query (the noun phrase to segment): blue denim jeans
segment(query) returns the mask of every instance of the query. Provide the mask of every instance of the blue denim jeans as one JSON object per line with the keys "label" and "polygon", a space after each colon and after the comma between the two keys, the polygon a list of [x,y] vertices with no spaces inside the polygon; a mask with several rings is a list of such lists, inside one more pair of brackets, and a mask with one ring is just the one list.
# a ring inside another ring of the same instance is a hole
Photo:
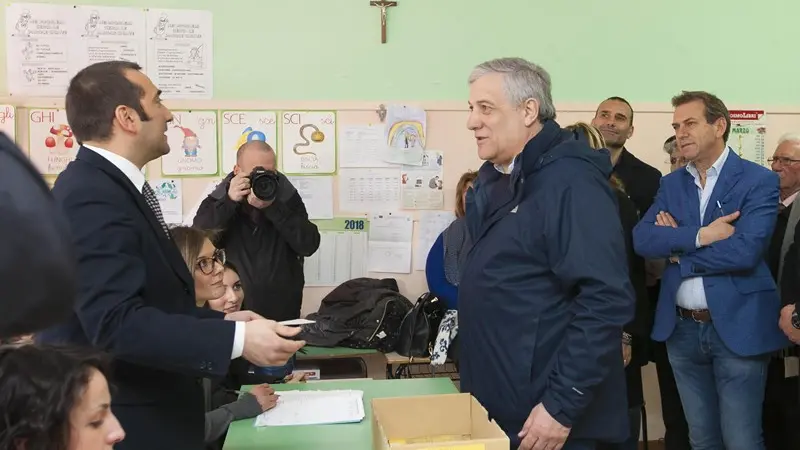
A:
{"label": "blue denim jeans", "polygon": [[689,428],[689,437],[693,450],[765,450],[762,431],[762,413],[769,356],[744,357],[736,355],[725,346],[711,323],[698,323],[691,319],[678,318],[674,332],[667,341],[668,354]]}

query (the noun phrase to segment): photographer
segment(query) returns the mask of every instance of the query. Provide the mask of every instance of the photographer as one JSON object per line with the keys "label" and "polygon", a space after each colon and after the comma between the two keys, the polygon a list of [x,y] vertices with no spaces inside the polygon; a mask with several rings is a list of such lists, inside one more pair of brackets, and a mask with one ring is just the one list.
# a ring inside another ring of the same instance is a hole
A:
{"label": "photographer", "polygon": [[233,170],[201,204],[194,220],[195,227],[220,230],[218,248],[225,248],[228,258],[239,270],[243,287],[247,293],[246,308],[268,318],[278,321],[294,319],[300,316],[304,283],[303,258],[312,255],[319,247],[320,237],[317,227],[308,220],[308,215],[300,195],[284,175],[276,171],[276,156],[274,150],[264,141],[248,141],[237,150],[237,162]]}

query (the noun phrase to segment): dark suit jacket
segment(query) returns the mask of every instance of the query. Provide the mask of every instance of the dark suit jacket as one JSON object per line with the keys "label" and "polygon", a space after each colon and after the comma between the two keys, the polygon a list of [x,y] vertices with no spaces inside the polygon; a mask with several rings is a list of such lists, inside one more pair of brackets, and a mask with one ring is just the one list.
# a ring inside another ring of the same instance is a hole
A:
{"label": "dark suit jacket", "polygon": [[62,207],[71,228],[77,253],[78,300],[71,317],[65,322],[40,334],[37,339],[44,342],[65,342],[96,347],[110,352],[114,358],[112,382],[117,388],[113,393],[113,409],[128,434],[125,441],[115,447],[119,449],[202,449],[204,434],[204,402],[201,377],[224,376],[229,367],[235,328],[234,322],[222,320],[222,313],[195,307],[194,282],[175,244],[169,241],[143,196],[132,183],[117,167],[92,150],[81,148],[76,158],[57,179],[53,191],[57,204]]}
{"label": "dark suit jacket", "polygon": [[2,304],[0,318],[0,339],[34,332],[65,319],[70,313],[75,297],[75,274],[73,250],[65,219],[57,209],[50,191],[43,178],[17,146],[4,134],[0,132],[0,236],[4,237],[3,248],[0,252],[0,300]]}

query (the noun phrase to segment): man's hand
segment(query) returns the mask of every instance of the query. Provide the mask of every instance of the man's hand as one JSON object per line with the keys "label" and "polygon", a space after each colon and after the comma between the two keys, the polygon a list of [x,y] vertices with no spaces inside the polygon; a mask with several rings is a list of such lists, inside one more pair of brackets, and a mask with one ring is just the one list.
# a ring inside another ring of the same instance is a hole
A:
{"label": "man's hand", "polygon": [[796,329],[792,324],[792,316],[795,310],[795,305],[792,304],[782,307],[779,323],[780,328],[789,339],[794,343],[800,345],[800,330]]}
{"label": "man's hand", "polygon": [[295,341],[284,338],[294,336],[301,332],[301,327],[288,327],[271,320],[261,319],[248,322],[245,332],[245,340],[243,352],[243,357],[255,365],[262,367],[283,365],[301,348],[305,345],[305,341]]}
{"label": "man's hand", "polygon": [[226,314],[224,318],[226,320],[232,321],[236,321],[249,322],[255,320],[261,320],[265,319],[265,318],[254,312],[246,310],[242,310],[231,313]]}
{"label": "man's hand", "polygon": [[702,246],[707,246],[719,241],[729,238],[735,231],[735,227],[731,223],[740,217],[740,211],[733,212],[735,213],[720,217],[707,226],[701,228],[699,232],[699,241]]}
{"label": "man's hand", "polygon": [[669,213],[664,211],[660,211],[656,217],[656,226],[668,226],[673,228],[677,228],[678,226],[677,222]]}
{"label": "man's hand", "polygon": [[275,200],[265,201],[260,199],[254,195],[251,190],[247,198],[248,203],[252,206],[258,209],[263,209],[271,205]]}
{"label": "man's hand", "polygon": [[553,418],[540,403],[534,407],[524,425],[518,436],[522,439],[519,450],[560,450],[563,446],[569,434],[570,429],[562,425]]}
{"label": "man's hand", "polygon": [[623,342],[622,347],[623,358],[624,366],[626,367],[630,364],[632,357],[632,347],[630,344],[626,343]]}
{"label": "man's hand", "polygon": [[228,197],[233,201],[238,203],[247,197],[250,193],[250,180],[248,175],[243,172],[240,172],[231,179],[228,191]]}
{"label": "man's hand", "polygon": [[261,384],[253,387],[250,392],[254,396],[255,396],[261,406],[263,412],[271,409],[275,407],[277,403],[279,396],[275,393],[274,389],[267,384]]}

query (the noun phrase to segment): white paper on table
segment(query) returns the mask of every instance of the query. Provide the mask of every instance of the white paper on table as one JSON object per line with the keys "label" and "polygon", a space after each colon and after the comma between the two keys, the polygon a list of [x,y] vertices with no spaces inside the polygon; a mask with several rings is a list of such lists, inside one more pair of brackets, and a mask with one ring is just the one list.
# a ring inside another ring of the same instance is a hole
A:
{"label": "white paper on table", "polygon": [[375,211],[388,211],[400,209],[401,194],[400,181],[400,167],[396,168],[352,168],[339,170],[338,179],[339,187],[338,191],[339,199],[338,208],[339,212],[368,213]]}
{"label": "white paper on table", "polygon": [[377,213],[372,215],[369,234],[369,260],[368,271],[373,272],[396,273],[411,273],[412,253],[413,221],[410,215],[404,213],[390,212],[388,213]]}
{"label": "white paper on table", "polygon": [[413,262],[414,270],[425,270],[428,255],[432,246],[438,237],[452,222],[455,218],[454,212],[446,211],[423,211],[420,213],[419,232],[415,248]]}
{"label": "white paper on table", "polygon": [[363,402],[363,391],[355,390],[333,390],[329,391],[280,391],[276,407],[261,414],[255,420],[255,427],[272,426],[310,425],[327,424],[354,423],[360,422],[365,418],[365,412]]}
{"label": "white paper on table", "polygon": [[287,176],[288,179],[297,190],[306,208],[310,220],[329,219],[333,219],[333,177],[329,176]]}
{"label": "white paper on table", "polygon": [[379,125],[350,125],[341,127],[339,134],[339,140],[338,155],[340,168],[370,168],[391,167],[393,165],[383,160],[387,154],[388,147],[385,141],[383,127]]}

